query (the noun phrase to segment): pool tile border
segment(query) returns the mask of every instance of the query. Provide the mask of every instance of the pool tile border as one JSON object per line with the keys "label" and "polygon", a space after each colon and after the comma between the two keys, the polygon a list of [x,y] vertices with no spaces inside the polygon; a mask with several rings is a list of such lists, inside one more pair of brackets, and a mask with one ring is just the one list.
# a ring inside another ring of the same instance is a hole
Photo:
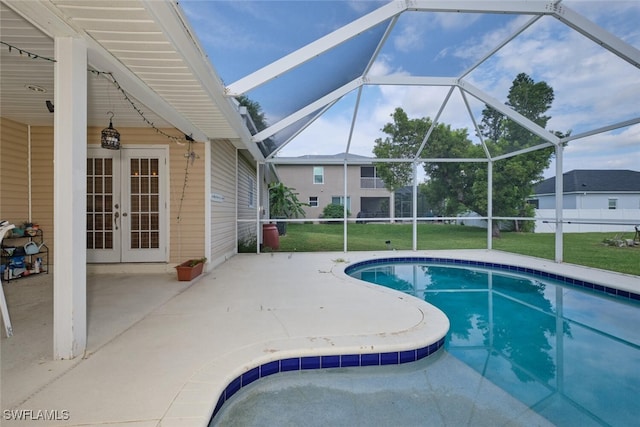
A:
{"label": "pool tile border", "polygon": [[482,261],[465,260],[450,258],[428,257],[389,257],[368,260],[355,263],[346,267],[344,271],[347,275],[355,269],[365,266],[394,262],[399,263],[425,262],[441,264],[471,266],[488,268],[528,274],[539,277],[558,281],[564,284],[578,287],[609,295],[640,302],[640,294],[607,286],[569,277],[555,273],[551,273],[527,267],[523,267],[505,264]]}
{"label": "pool tile border", "polygon": [[[282,372],[348,367],[371,366],[396,365],[418,361],[433,354],[444,347],[445,337],[430,345],[416,349],[392,352],[296,357],[276,360],[268,362],[251,369],[232,380],[221,394],[219,398],[210,420],[214,418],[222,408],[224,403],[243,388],[260,379]],[[488,268],[528,274],[539,277],[555,280],[565,284],[587,289],[597,292],[640,302],[640,294],[565,276],[536,269],[499,263],[450,258],[430,257],[392,257],[372,259],[355,263],[346,267],[344,271],[347,275],[354,269],[369,265],[382,264],[392,262],[401,263],[424,262],[452,265],[461,265]]]}
{"label": "pool tile border", "polygon": [[390,352],[335,355],[294,357],[267,362],[240,375],[230,382],[219,398],[210,420],[215,417],[222,408],[224,403],[243,388],[259,379],[282,372],[349,367],[396,365],[417,361],[434,354],[440,349],[444,347],[445,337],[430,345],[416,349]]}

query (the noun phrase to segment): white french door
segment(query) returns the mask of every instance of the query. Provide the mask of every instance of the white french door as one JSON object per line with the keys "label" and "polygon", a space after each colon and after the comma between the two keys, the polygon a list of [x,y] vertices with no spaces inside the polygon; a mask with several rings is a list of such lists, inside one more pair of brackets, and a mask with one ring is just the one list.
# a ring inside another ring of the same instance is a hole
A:
{"label": "white french door", "polygon": [[87,164],[87,261],[95,263],[146,262],[166,262],[167,247],[166,224],[166,148],[123,148],[119,150],[111,150],[90,147],[88,151]]}

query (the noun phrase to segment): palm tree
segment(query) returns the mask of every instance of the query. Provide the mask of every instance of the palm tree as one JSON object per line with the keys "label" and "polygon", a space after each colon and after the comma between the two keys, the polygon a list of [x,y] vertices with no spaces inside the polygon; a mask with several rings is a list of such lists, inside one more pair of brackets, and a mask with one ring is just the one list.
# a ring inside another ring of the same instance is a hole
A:
{"label": "palm tree", "polygon": [[[277,183],[272,183],[269,187],[269,197],[270,217],[275,219],[282,218],[292,218],[305,217],[306,214],[302,206],[308,206],[307,204],[300,202],[295,191],[295,188],[288,187],[281,182]],[[282,222],[277,224],[280,236],[286,234],[286,223]]]}

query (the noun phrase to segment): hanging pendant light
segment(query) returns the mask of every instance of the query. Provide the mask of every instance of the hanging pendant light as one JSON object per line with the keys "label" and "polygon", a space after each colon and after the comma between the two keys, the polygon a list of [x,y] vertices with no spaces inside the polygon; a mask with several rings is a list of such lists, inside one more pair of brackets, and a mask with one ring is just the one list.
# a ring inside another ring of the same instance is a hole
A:
{"label": "hanging pendant light", "polygon": [[101,147],[107,149],[116,150],[120,150],[120,134],[117,130],[113,128],[112,120],[114,113],[110,111],[106,114],[111,114],[110,120],[109,127],[102,130],[101,135]]}

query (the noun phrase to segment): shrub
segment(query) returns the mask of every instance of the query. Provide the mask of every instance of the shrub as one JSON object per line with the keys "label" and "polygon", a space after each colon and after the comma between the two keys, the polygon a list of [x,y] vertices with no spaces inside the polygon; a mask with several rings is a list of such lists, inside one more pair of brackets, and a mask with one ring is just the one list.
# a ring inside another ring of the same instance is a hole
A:
{"label": "shrub", "polygon": [[238,252],[241,253],[255,253],[257,250],[257,237],[254,235],[250,235],[250,236],[238,242]]}
{"label": "shrub", "polygon": [[[323,218],[331,218],[338,219],[343,218],[344,214],[344,206],[336,204],[328,204],[323,210],[323,215],[322,213]],[[351,215],[347,209],[347,216]]]}

